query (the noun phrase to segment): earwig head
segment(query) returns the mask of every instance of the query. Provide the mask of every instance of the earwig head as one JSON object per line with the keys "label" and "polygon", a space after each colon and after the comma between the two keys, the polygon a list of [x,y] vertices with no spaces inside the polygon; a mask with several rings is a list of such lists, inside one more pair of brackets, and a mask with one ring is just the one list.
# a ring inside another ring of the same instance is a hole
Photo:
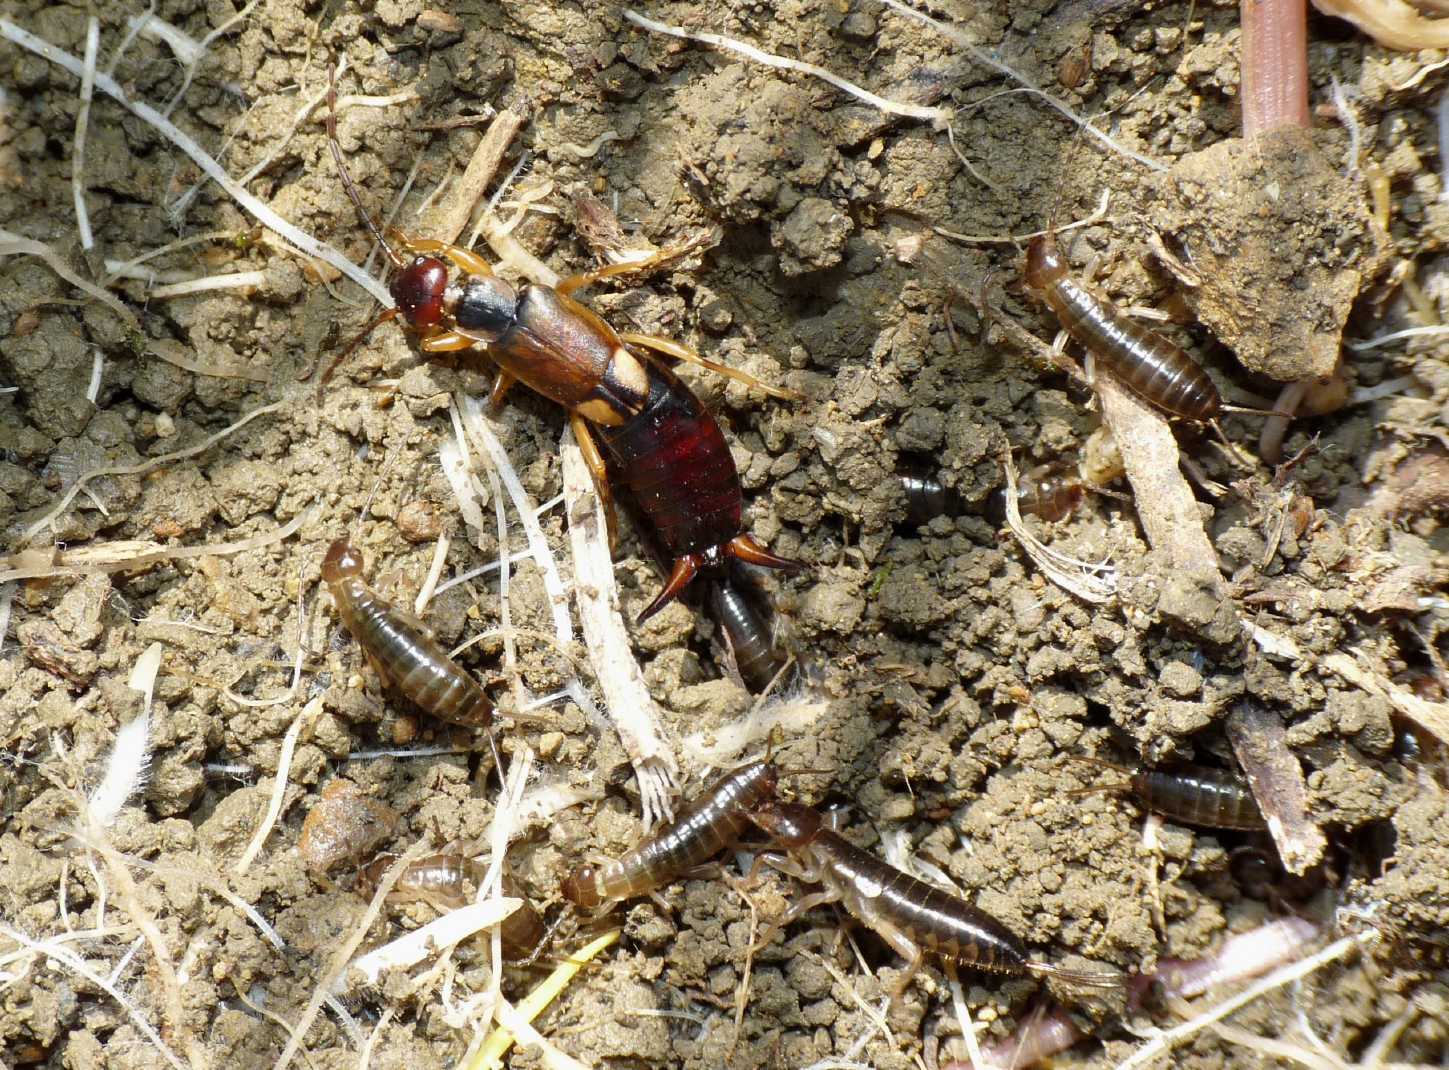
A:
{"label": "earwig head", "polygon": [[444,313],[444,295],[449,283],[449,267],[442,259],[433,256],[417,255],[397,272],[389,287],[398,312],[411,328],[420,329],[434,326],[442,320]]}
{"label": "earwig head", "polygon": [[497,340],[517,323],[519,293],[512,285],[493,275],[469,275],[451,311],[457,326],[473,337],[485,342]]}
{"label": "earwig head", "polygon": [[788,849],[797,849],[808,845],[820,832],[823,819],[817,810],[802,804],[776,801],[765,805],[752,812],[750,816],[757,826],[775,840],[779,845]]}
{"label": "earwig head", "polygon": [[394,853],[384,853],[379,855],[366,865],[359,869],[356,878],[356,889],[359,895],[370,899],[388,868],[397,861],[399,856]]}
{"label": "earwig head", "polygon": [[364,568],[364,560],[361,552],[354,547],[346,537],[337,540],[329,547],[321,568],[321,578],[323,582],[331,584],[345,578],[361,575]]}
{"label": "earwig head", "polygon": [[1053,234],[1045,234],[1032,239],[1028,247],[1025,273],[1024,277],[1027,287],[1041,291],[1067,275],[1068,267]]}
{"label": "earwig head", "polygon": [[591,909],[597,907],[602,901],[598,893],[596,879],[596,867],[590,864],[586,864],[577,868],[574,872],[564,879],[561,885],[561,893],[568,902],[578,909]]}

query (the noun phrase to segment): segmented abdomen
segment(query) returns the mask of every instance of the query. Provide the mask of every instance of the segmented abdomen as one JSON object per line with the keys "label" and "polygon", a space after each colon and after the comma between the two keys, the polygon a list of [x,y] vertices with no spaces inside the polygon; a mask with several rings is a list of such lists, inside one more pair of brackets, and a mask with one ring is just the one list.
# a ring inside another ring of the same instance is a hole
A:
{"label": "segmented abdomen", "polygon": [[1002,973],[1024,973],[1029,967],[1028,952],[1018,937],[995,919],[953,895],[898,870],[825,828],[808,847],[820,864],[827,883],[841,893],[843,906],[863,923],[883,922],[899,930],[919,947],[975,968]]}
{"label": "segmented abdomen", "polygon": [[686,807],[674,820],[616,861],[599,868],[597,888],[602,899],[624,899],[648,893],[738,842],[749,823],[748,812],[774,795],[779,772],[770,762],[758,761],[740,767],[724,775]]}
{"label": "segmented abdomen", "polygon": [[1147,401],[1182,417],[1203,422],[1216,418],[1222,406],[1219,392],[1206,372],[1183,349],[1128,317],[1111,302],[1071,278],[1062,278],[1045,290],[1045,297],[1066,331],[1094,354],[1099,362]]}
{"label": "segmented abdomen", "polygon": [[428,714],[461,725],[485,727],[492,723],[492,703],[476,680],[449,657],[413,617],[387,603],[359,579],[352,577],[337,582],[339,612],[349,631],[364,648],[398,692]]}
{"label": "segmented abdomen", "polygon": [[668,369],[646,361],[650,382],[649,399],[641,412],[620,427],[592,426],[616,478],[630,488],[642,513],[655,530],[668,557],[675,558],[709,549],[727,542],[742,531],[742,490],[732,455],[716,420],[676,375]]}
{"label": "segmented abdomen", "polygon": [[739,674],[751,692],[762,692],[775,678],[788,660],[788,654],[776,644],[768,615],[756,603],[753,592],[731,570],[708,586],[707,601],[711,615],[725,633]]}
{"label": "segmented abdomen", "polygon": [[1252,831],[1266,829],[1266,822],[1247,782],[1231,773],[1207,768],[1195,768],[1184,770],[1140,770],[1133,775],[1132,786],[1139,800],[1149,809],[1179,823],[1209,828]]}

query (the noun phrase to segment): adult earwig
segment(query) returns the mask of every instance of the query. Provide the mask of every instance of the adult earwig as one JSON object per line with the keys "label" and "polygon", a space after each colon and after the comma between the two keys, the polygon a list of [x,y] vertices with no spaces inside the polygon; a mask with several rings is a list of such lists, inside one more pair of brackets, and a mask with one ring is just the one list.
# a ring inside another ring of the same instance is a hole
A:
{"label": "adult earwig", "polygon": [[[421,858],[410,865],[397,880],[388,896],[388,901],[394,903],[423,902],[441,912],[459,909],[471,901],[484,874],[482,866],[466,855],[445,852]],[[504,952],[510,962],[534,962],[545,947],[552,929],[522,893],[521,889],[505,869],[503,880],[503,894],[525,900],[517,910],[501,922],[499,930]],[[357,883],[359,893],[370,896],[385,873],[398,858],[397,854],[383,853],[358,870]]]}
{"label": "adult earwig", "polygon": [[1111,769],[1128,777],[1125,782],[1072,790],[1068,795],[1080,795],[1098,792],[1122,792],[1130,794],[1145,808],[1178,823],[1206,828],[1248,831],[1263,830],[1268,826],[1246,779],[1226,771],[1195,766],[1161,770],[1141,766],[1130,768],[1096,758],[1072,755],[1067,760]]}
{"label": "adult earwig", "polygon": [[1204,369],[1176,344],[1128,317],[1119,307],[1094,287],[1073,278],[1053,232],[1034,237],[1028,247],[1025,274],[1026,286],[1037,291],[1056,315],[1063,329],[1093,354],[1098,361],[1146,401],[1170,413],[1199,422],[1213,422],[1223,409],[1220,393]]}
{"label": "adult earwig", "polygon": [[[425,625],[412,614],[385,601],[361,579],[364,563],[362,554],[344,537],[331,543],[321,567],[321,580],[328,585],[343,623],[362,648],[377,674],[422,711],[450,723],[487,729],[492,746],[493,704],[476,680],[446,654]],[[495,745],[494,759],[499,762]]]}
{"label": "adult earwig", "polygon": [[720,576],[710,581],[706,591],[706,605],[711,617],[721,629],[724,642],[745,685],[753,693],[761,693],[776,679],[789,663],[790,655],[776,640],[774,627],[768,607],[761,604],[762,597],[745,578],[735,575],[735,569],[728,569]]}
{"label": "adult earwig", "polygon": [[766,759],[738,767],[721,777],[673,820],[620,858],[600,865],[587,864],[579,867],[562,882],[561,891],[565,899],[580,909],[596,909],[602,904],[647,894],[738,842],[750,824],[749,812],[775,796],[781,770]]}
{"label": "adult earwig", "polygon": [[754,822],[797,860],[767,857],[769,863],[805,882],[823,884],[823,891],[806,896],[790,909],[777,928],[817,905],[838,901],[849,914],[880,934],[909,964],[890,992],[891,1002],[897,1001],[929,952],[984,971],[1013,975],[1030,973],[1088,987],[1117,988],[1123,984],[1118,974],[1067,970],[1032,958],[1024,943],[1003,924],[954,895],[903,872],[846,840],[815,810],[805,805],[772,801],[750,813]]}
{"label": "adult earwig", "polygon": [[[329,112],[329,140],[345,189],[397,270],[389,289],[396,305],[367,328],[396,316],[420,336],[419,347],[428,354],[483,348],[498,371],[489,399],[496,406],[517,381],[568,410],[578,442],[608,506],[608,465],[631,491],[646,521],[655,528],[673,566],[664,589],[639,616],[641,623],[672,602],[701,570],[719,568],[731,558],[770,568],[797,569],[801,564],[773,553],[743,529],[743,493],[735,463],[718,423],[673,371],[643,354],[645,350],[696,363],[782,398],[797,399],[801,396],[707,359],[679,342],[649,335],[618,332],[571,296],[575,291],[608,277],[647,269],[652,261],[609,265],[565,279],[554,287],[529,283],[516,286],[496,276],[487,261],[474,252],[436,240],[394,234],[402,248],[414,255],[408,260],[390,246],[364,208],[343,163],[335,132],[335,114]],[[673,250],[662,250],[659,258],[673,258]]]}

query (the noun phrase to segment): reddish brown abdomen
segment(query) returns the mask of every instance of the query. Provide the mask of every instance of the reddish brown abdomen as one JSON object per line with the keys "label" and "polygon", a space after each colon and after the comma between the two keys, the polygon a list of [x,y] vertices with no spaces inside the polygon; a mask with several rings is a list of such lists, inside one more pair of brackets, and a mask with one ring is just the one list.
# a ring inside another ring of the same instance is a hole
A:
{"label": "reddish brown abdomen", "polygon": [[742,531],[742,490],[733,458],[718,424],[704,406],[671,370],[646,362],[651,388],[644,410],[618,428],[595,425],[593,429],[617,479],[629,488],[646,520],[650,523],[670,558],[699,553],[728,542]]}

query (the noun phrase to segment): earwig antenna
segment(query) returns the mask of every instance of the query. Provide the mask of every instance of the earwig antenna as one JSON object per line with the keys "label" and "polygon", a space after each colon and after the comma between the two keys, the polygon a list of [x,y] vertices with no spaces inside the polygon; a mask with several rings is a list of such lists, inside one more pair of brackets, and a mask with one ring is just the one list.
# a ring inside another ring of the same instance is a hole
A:
{"label": "earwig antenna", "polygon": [[376,240],[380,244],[394,268],[400,269],[405,266],[405,261],[388,243],[380,229],[364,206],[347,170],[342,155],[336,129],[336,90],[335,81],[336,67],[333,63],[329,68],[329,79],[327,132],[331,151],[345,189],[362,219]]}
{"label": "earwig antenna", "polygon": [[[321,392],[342,362],[367,338],[376,327],[396,317],[398,313],[394,307],[384,310],[356,335],[346,348],[329,362],[319,379],[317,387],[320,402]],[[304,375],[299,379],[304,379],[308,377]]]}

